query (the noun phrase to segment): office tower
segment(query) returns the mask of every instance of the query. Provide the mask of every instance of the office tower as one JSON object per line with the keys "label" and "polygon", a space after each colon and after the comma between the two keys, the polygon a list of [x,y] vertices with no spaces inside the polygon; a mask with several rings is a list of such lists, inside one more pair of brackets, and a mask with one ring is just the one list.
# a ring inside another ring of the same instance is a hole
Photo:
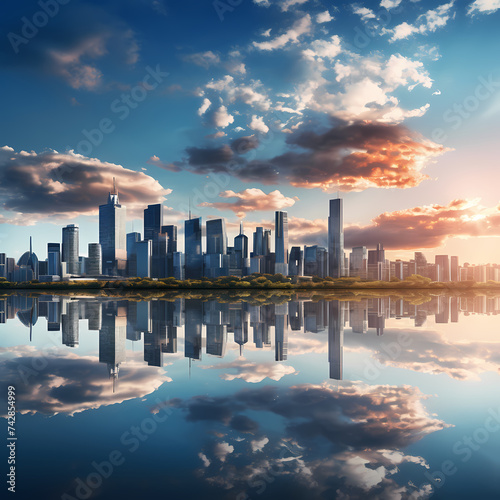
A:
{"label": "office tower", "polygon": [[181,252],[175,252],[172,257],[172,275],[175,279],[180,280],[185,280],[185,254]]}
{"label": "office tower", "polygon": [[303,256],[303,252],[300,247],[295,246],[290,249],[289,266],[289,276],[304,276],[303,268],[304,260]]}
{"label": "office tower", "polygon": [[253,234],[253,251],[250,257],[250,273],[267,273],[271,272],[270,265],[270,246],[271,230],[264,230],[263,227],[257,227],[255,232]]}
{"label": "office tower", "polygon": [[202,221],[201,216],[197,218],[191,219],[185,221],[185,279],[200,279],[203,275],[202,237]]}
{"label": "office tower", "polygon": [[376,250],[368,250],[368,261],[367,266],[368,278],[374,280],[380,280],[384,279],[385,253],[384,249],[382,244],[377,244]]}
{"label": "office tower", "polygon": [[334,199],[330,201],[329,207],[328,230],[328,243],[329,265],[329,276],[335,278],[343,277],[344,251],[343,215],[343,199]]}
{"label": "office tower", "polygon": [[137,277],[140,277],[144,278],[151,277],[152,246],[152,240],[145,240],[143,241],[137,242],[135,246],[136,250],[137,262]]}
{"label": "office tower", "polygon": [[208,220],[206,224],[206,254],[227,254],[227,239],[226,228],[224,219],[214,219],[212,220]]}
{"label": "office tower", "polygon": [[114,193],[109,193],[107,203],[99,206],[99,243],[101,244],[102,256],[102,273],[106,275],[124,275],[126,272],[126,261],[127,257],[126,244],[126,207],[119,204],[119,196],[114,185]]}
{"label": "office tower", "polygon": [[102,256],[101,245],[98,243],[88,243],[88,254],[86,274],[89,276],[98,276],[102,274]]}
{"label": "office tower", "polygon": [[154,205],[148,205],[147,209],[144,209],[144,240],[153,240],[155,234],[160,234],[163,223],[163,208],[161,204],[156,204]]}
{"label": "office tower", "polygon": [[166,277],[174,277],[174,255],[177,251],[177,226],[173,225],[166,225],[161,227],[161,233],[166,234],[167,238],[167,254],[166,267],[165,271],[166,273]]}
{"label": "office tower", "polygon": [[177,226],[173,225],[166,225],[161,227],[161,232],[166,234],[168,238],[167,254],[171,254],[177,252]]}
{"label": "office tower", "polygon": [[353,247],[350,255],[349,266],[349,275],[355,277],[359,277],[366,280],[367,274],[367,249],[365,246]]}
{"label": "office tower", "polygon": [[243,229],[243,224],[241,221],[240,226],[240,233],[235,237],[234,242],[234,250],[236,261],[236,266],[241,272],[242,277],[247,274],[248,269],[250,266],[248,259],[248,237],[244,234]]}
{"label": "office tower", "polygon": [[167,257],[168,237],[166,233],[160,233],[156,232],[153,234],[152,245],[152,254],[151,273],[151,277],[158,278],[163,278],[167,277],[166,271]]}
{"label": "office tower", "polygon": [[229,271],[229,259],[227,255],[227,237],[225,223],[224,219],[213,219],[206,222],[206,254],[204,257],[204,276],[211,278],[216,278],[222,276],[228,275]]}
{"label": "office tower", "polygon": [[414,257],[416,270],[416,274],[426,277],[430,277],[429,274],[428,265],[427,260],[425,256],[422,252],[415,252]]}
{"label": "office tower", "polygon": [[458,256],[451,256],[450,267],[450,281],[456,282],[459,281],[459,260]]}
{"label": "office tower", "polygon": [[331,379],[339,380],[343,380],[343,354],[344,332],[344,311],[341,302],[336,300],[328,302],[328,352],[330,371],[329,375]]}
{"label": "office tower", "polygon": [[449,259],[448,255],[435,255],[436,275],[436,281],[441,282],[450,282],[450,268]]}
{"label": "office tower", "polygon": [[53,276],[55,275],[60,276],[61,272],[61,249],[59,243],[48,243],[47,247],[48,253],[48,270],[47,274]]}
{"label": "office tower", "polygon": [[0,253],[0,277],[8,278],[7,277],[7,273],[6,258],[7,258],[5,253]]}
{"label": "office tower", "polygon": [[62,228],[62,262],[66,262],[66,272],[71,275],[76,275],[80,273],[79,264],[79,229],[78,225],[72,224]]}
{"label": "office tower", "polygon": [[141,239],[141,234],[138,232],[131,232],[126,235],[127,264],[127,276],[132,277],[137,277],[137,250],[136,245]]}
{"label": "office tower", "polygon": [[280,273],[284,275],[288,275],[288,217],[287,212],[281,211],[275,211],[275,272],[276,274]]}
{"label": "office tower", "polygon": [[326,248],[315,245],[313,246],[304,246],[304,274],[307,276],[317,276],[324,279],[328,274],[328,254]]}

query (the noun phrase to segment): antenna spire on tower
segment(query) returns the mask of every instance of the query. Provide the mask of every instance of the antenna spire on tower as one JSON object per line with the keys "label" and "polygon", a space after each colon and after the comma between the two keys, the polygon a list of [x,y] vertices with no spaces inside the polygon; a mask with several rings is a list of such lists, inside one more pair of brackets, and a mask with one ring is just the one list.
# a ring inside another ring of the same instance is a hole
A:
{"label": "antenna spire on tower", "polygon": [[117,178],[113,177],[113,193],[114,195],[118,194],[116,192],[116,179]]}
{"label": "antenna spire on tower", "polygon": [[191,197],[189,197],[189,220],[191,220]]}

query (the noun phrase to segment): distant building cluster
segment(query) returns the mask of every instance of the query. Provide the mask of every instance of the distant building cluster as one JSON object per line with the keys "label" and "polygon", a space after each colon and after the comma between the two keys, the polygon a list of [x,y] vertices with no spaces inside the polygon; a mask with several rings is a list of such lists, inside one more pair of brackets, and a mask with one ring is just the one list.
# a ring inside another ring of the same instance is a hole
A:
{"label": "distant building cluster", "polygon": [[83,277],[89,278],[124,277],[194,279],[230,276],[244,276],[254,273],[280,274],[293,277],[357,277],[368,280],[404,279],[415,274],[440,282],[473,280],[479,282],[500,281],[500,265],[492,264],[475,266],[467,264],[460,266],[458,256],[436,255],[434,263],[429,263],[423,253],[415,252],[414,259],[407,261],[386,259],[383,244],[378,244],[375,250],[364,246],[354,247],[348,257],[344,250],[343,199],[331,199],[329,205],[328,230],[328,248],[317,245],[289,248],[287,211],[275,211],[274,252],[271,251],[272,230],[259,227],[254,231],[252,252],[241,223],[239,233],[234,239],[233,246],[228,246],[225,219],[212,219],[205,223],[205,252],[203,252],[203,226],[201,217],[189,217],[184,224],[184,252],[179,252],[177,246],[177,225],[163,225],[163,208],[161,204],[149,205],[144,211],[144,234],[137,232],[126,233],[126,207],[121,205],[116,188],[109,194],[107,203],[99,206],[99,243],[89,243],[87,257],[79,256],[79,227],[73,223],[62,229],[62,243],[47,243],[47,259],[40,261],[32,250],[30,238],[30,250],[24,253],[17,262],[0,252],[0,276],[14,282],[37,280],[48,282]]}

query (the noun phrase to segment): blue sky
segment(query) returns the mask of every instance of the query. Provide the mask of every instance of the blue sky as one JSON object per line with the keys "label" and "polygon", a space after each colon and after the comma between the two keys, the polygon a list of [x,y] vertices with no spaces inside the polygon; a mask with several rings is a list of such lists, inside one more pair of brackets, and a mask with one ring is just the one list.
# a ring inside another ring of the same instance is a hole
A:
{"label": "blue sky", "polygon": [[[86,243],[98,240],[97,211],[116,175],[122,202],[129,211],[128,230],[141,228],[141,210],[149,203],[164,202],[167,222],[182,224],[191,197],[195,213],[205,218],[226,216],[230,234],[235,235],[241,218],[250,232],[256,224],[270,225],[275,209],[289,210],[291,244],[325,243],[328,199],[340,192],[345,202],[346,245],[384,243],[394,257],[407,257],[417,249],[429,254],[450,253],[472,263],[495,262],[498,246],[500,211],[495,179],[497,123],[500,110],[500,72],[495,58],[500,46],[497,33],[500,5],[496,0],[441,2],[383,0],[379,2],[339,3],[293,0],[225,2],[143,1],[50,3],[49,16],[36,1],[2,6],[0,61],[3,87],[0,156],[0,250],[18,258],[27,248],[28,234],[35,236],[35,251],[44,259],[47,241],[60,241],[61,226],[75,222],[81,225],[81,254],[86,254]],[[477,236],[485,238],[478,247]]]}

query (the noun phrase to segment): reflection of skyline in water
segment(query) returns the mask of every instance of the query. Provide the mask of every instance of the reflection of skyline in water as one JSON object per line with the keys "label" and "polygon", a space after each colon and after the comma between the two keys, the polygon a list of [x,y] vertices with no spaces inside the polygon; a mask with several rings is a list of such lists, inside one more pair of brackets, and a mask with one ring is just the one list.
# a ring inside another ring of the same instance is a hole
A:
{"label": "reflection of skyline in water", "polygon": [[[74,496],[74,477],[86,478],[93,460],[101,461],[114,448],[123,452],[129,468],[116,469],[116,479],[106,480],[96,492],[104,497],[152,496],[167,488],[173,498],[196,498],[202,490],[204,498],[318,498],[429,498],[438,487],[430,478],[446,458],[454,459],[460,473],[453,476],[453,498],[457,491],[471,492],[464,483],[484,471],[490,479],[481,493],[493,491],[490,454],[496,448],[497,435],[466,466],[452,452],[454,444],[483,423],[494,396],[463,411],[462,400],[471,398],[484,382],[469,383],[471,376],[489,371],[488,377],[499,376],[500,348],[493,330],[481,336],[466,334],[471,324],[495,328],[497,318],[479,318],[464,325],[460,336],[454,324],[470,314],[499,314],[499,298],[460,298],[437,296],[422,304],[386,297],[355,301],[315,300],[297,294],[287,302],[277,295],[262,302],[220,302],[200,298],[155,299],[148,301],[123,300],[112,297],[12,296],[0,299],[1,321],[20,320],[13,346],[2,349],[2,380],[15,380],[20,366],[37,369],[24,385],[18,380],[18,408],[43,450],[62,433],[75,451],[70,461],[61,446],[55,448],[59,478],[58,494],[66,491]],[[166,416],[169,410],[167,424],[159,425],[152,438],[140,443],[141,451],[132,455],[119,436],[155,415]],[[155,481],[146,486],[129,482],[132,472],[143,467],[145,458],[156,464]],[[78,435],[90,440],[98,427],[103,444],[84,459]],[[405,342],[395,360],[384,350],[404,334],[412,340],[409,348]],[[398,368],[362,382],[367,361],[370,367],[392,366]],[[59,417],[42,420],[28,420],[36,413]],[[189,381],[187,364],[200,367]],[[32,343],[28,343],[28,328],[34,324]],[[40,487],[45,494],[52,487],[48,481]],[[50,338],[56,349],[45,350]],[[81,461],[78,469],[74,469],[75,456]],[[451,378],[429,376],[447,373]],[[30,443],[35,457],[38,445]],[[77,417],[63,420],[64,414]]]}
{"label": "reflection of skyline in water", "polygon": [[312,300],[297,296],[285,303],[256,305],[249,302],[221,303],[216,300],[187,299],[138,301],[112,298],[77,298],[61,296],[44,296],[34,297],[11,295],[0,300],[0,323],[17,317],[22,324],[32,329],[40,317],[46,318],[48,332],[61,331],[61,343],[70,348],[79,346],[79,320],[88,320],[88,330],[99,331],[99,362],[107,365],[108,373],[114,384],[119,375],[120,365],[126,361],[126,340],[135,342],[143,340],[143,359],[149,366],[162,367],[166,356],[178,353],[179,331],[184,331],[184,357],[199,362],[204,354],[223,358],[227,351],[230,333],[242,356],[246,345],[252,340],[255,349],[274,348],[274,361],[279,362],[288,360],[288,332],[328,333],[329,378],[343,380],[344,328],[349,327],[353,334],[367,334],[384,335],[386,319],[413,319],[415,327],[422,327],[430,315],[437,324],[459,321],[460,314],[498,314],[500,310],[500,298],[483,296],[469,297],[434,296],[427,302],[417,305],[403,299],[394,299],[389,297],[362,299],[358,301]]}

